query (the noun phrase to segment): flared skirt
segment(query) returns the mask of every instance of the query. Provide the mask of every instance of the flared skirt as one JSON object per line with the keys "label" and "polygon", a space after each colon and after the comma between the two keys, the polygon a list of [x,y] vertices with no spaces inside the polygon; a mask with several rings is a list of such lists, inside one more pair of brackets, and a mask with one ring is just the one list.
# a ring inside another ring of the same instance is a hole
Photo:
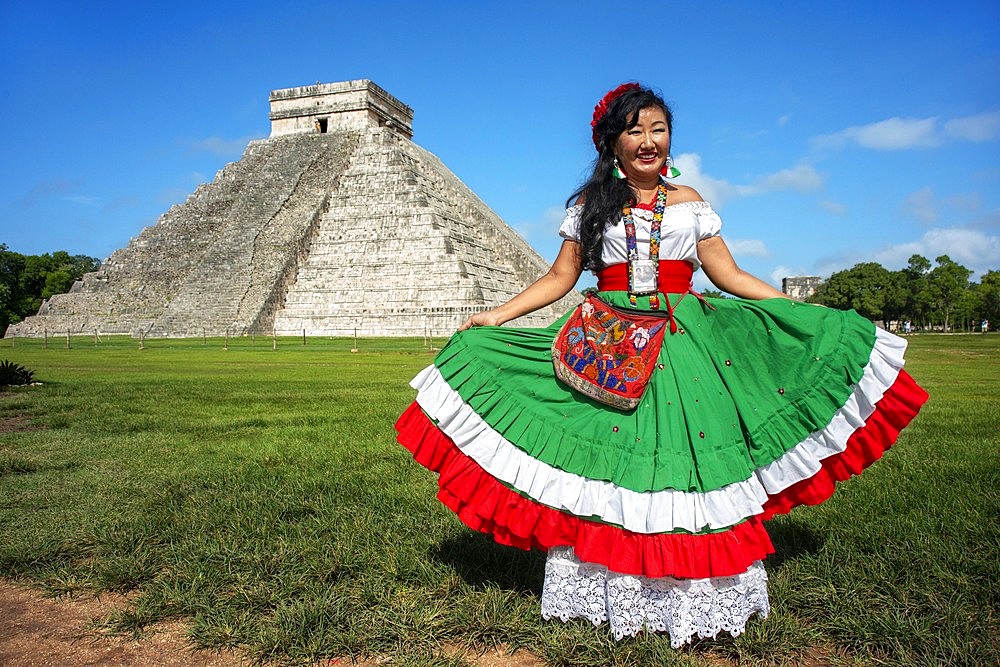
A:
{"label": "flared skirt", "polygon": [[[430,365],[412,381],[418,397],[397,422],[398,439],[421,464],[439,474],[439,498],[471,528],[492,534],[498,542],[526,549],[570,547],[579,559],[627,576],[697,578],[741,576],[773,550],[762,521],[800,505],[821,503],[833,493],[834,487],[880,458],[928,397],[903,369],[905,340],[881,330],[857,314],[779,299],[752,301],[662,295],[676,305],[677,333],[667,335],[647,390],[638,406],[627,412],[594,401],[561,384],[554,376],[550,348],[563,320],[544,328],[479,327],[455,334]],[[609,291],[601,294],[614,305],[628,306],[627,294]]]}

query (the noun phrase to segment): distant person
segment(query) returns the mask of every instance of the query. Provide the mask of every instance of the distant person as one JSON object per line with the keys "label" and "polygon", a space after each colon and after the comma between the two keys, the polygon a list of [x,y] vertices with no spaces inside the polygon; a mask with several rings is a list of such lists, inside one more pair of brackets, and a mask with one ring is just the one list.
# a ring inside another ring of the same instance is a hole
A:
{"label": "distant person", "polygon": [[911,320],[906,320],[904,324],[904,333],[907,334],[911,334],[912,330]]}
{"label": "distant person", "polygon": [[[658,94],[637,84],[625,84],[608,93],[593,111],[592,136],[598,155],[586,183],[568,200],[561,249],[550,271],[508,302],[468,318],[430,365],[412,381],[418,398],[397,422],[398,437],[420,463],[439,473],[439,498],[471,528],[492,534],[498,543],[548,551],[541,601],[542,617],[607,622],[615,640],[645,631],[667,632],[674,647],[724,630],[739,635],[752,615],[768,615],[767,577],[762,562],[773,549],[762,521],[799,505],[824,502],[837,482],[877,460],[927,397],[902,368],[905,342],[854,313],[795,302],[738,267],[720,233],[721,219],[693,188],[668,180],[679,173],[671,164],[672,113]],[[503,328],[498,326],[567,296],[585,269],[597,273],[597,295],[548,328]],[[691,289],[692,272],[701,267],[717,287],[739,299],[703,298]],[[629,325],[654,313],[651,324]],[[659,352],[654,364],[644,355]]]}
{"label": "distant person", "polygon": [[981,333],[983,334],[987,334],[989,330],[989,322],[986,318],[981,321]]}

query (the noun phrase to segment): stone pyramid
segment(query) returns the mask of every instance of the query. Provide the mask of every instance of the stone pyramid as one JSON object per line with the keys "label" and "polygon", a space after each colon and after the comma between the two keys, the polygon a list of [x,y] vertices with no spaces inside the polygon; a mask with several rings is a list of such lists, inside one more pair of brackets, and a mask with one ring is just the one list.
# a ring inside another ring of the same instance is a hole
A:
{"label": "stone pyramid", "polygon": [[[412,142],[412,110],[368,80],[276,90],[271,92],[271,138],[250,143],[241,159],[222,168],[212,183],[199,186],[184,203],[173,207],[64,295],[52,296],[34,316],[8,328],[7,336],[95,332],[168,337],[248,334],[421,336],[450,334],[469,314],[503,303],[548,270],[548,264],[433,155]],[[545,326],[581,299],[574,292],[559,303],[513,322],[521,326]]]}

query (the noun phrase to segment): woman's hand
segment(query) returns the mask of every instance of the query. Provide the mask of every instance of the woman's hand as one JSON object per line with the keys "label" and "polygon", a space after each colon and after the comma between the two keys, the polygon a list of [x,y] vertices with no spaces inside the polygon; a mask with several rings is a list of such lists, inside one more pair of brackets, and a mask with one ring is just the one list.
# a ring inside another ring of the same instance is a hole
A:
{"label": "woman's hand", "polygon": [[476,326],[498,326],[503,323],[501,319],[493,310],[489,310],[474,314],[459,327],[458,331],[466,330]]}

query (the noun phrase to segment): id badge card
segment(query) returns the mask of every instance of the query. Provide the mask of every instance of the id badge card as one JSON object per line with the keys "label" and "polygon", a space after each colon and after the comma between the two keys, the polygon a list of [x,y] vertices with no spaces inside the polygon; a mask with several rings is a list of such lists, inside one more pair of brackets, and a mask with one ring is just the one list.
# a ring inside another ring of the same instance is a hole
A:
{"label": "id badge card", "polygon": [[630,261],[629,279],[630,277],[629,292],[638,295],[653,294],[657,292],[657,266],[656,262],[650,259],[634,259]]}

